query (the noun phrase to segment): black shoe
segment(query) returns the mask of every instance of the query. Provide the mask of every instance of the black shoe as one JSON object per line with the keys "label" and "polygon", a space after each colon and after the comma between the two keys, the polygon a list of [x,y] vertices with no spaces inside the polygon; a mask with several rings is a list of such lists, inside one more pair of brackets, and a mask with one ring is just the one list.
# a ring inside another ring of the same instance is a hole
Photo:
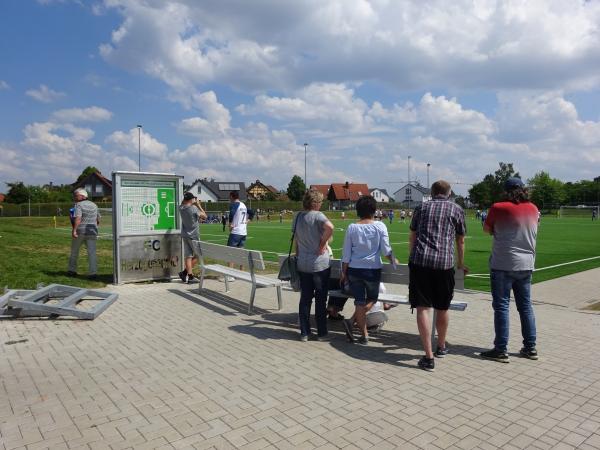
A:
{"label": "black shoe", "polygon": [[428,358],[424,355],[418,362],[418,367],[426,371],[433,372],[435,369],[435,365],[434,358]]}
{"label": "black shoe", "polygon": [[353,326],[353,322],[352,319],[343,319],[342,323],[344,327],[347,338],[350,343],[354,343],[353,331],[352,330]]}
{"label": "black shoe", "polygon": [[328,342],[330,341],[330,337],[329,334],[324,334],[326,335],[318,335],[316,339],[321,342]]}
{"label": "black shoe", "polygon": [[520,356],[533,360],[538,360],[538,355],[537,351],[535,347],[529,348],[525,348],[525,347],[520,350]]}
{"label": "black shoe", "polygon": [[78,275],[77,272],[72,271],[68,271],[67,274],[67,276],[72,277],[76,277]]}
{"label": "black shoe", "polygon": [[196,277],[192,274],[187,274],[187,283],[190,284],[194,283],[198,281]]}
{"label": "black shoe", "polygon": [[492,349],[492,350],[481,352],[480,356],[486,359],[494,360],[495,361],[504,363],[508,363],[510,362],[508,354],[505,352],[499,351],[495,349]]}
{"label": "black shoe", "polygon": [[182,270],[184,271],[179,272],[179,274],[178,274],[181,280],[185,283],[187,283],[188,279],[188,275],[186,270]]}
{"label": "black shoe", "polygon": [[361,336],[357,341],[357,342],[359,345],[368,346],[369,340],[367,336]]}
{"label": "black shoe", "polygon": [[97,281],[99,279],[98,276],[99,275],[93,274],[88,276],[88,279],[92,281]]}
{"label": "black shoe", "polygon": [[444,358],[448,353],[448,349],[449,348],[445,347],[442,348],[438,346],[434,354],[434,356],[440,358]]}

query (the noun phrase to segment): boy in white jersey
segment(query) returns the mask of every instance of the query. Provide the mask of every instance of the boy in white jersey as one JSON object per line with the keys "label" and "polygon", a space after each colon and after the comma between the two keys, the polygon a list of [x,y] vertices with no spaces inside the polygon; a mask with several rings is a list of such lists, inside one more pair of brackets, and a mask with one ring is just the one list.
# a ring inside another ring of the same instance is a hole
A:
{"label": "boy in white jersey", "polygon": [[[234,247],[243,248],[246,240],[247,232],[248,213],[246,205],[239,200],[239,191],[231,191],[229,195],[230,200],[229,221],[229,226],[230,232],[227,244],[227,246]],[[233,277],[229,277],[227,281],[234,281]],[[229,267],[233,267],[232,263]],[[241,265],[239,269],[243,269]]]}

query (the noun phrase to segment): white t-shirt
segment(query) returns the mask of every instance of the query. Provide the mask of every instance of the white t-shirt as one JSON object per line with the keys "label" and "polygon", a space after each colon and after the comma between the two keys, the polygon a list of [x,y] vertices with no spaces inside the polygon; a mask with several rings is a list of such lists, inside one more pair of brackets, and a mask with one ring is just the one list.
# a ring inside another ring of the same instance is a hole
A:
{"label": "white t-shirt", "polygon": [[241,202],[235,202],[231,204],[230,213],[230,222],[232,226],[231,234],[246,236],[247,234],[247,208],[245,204]]}

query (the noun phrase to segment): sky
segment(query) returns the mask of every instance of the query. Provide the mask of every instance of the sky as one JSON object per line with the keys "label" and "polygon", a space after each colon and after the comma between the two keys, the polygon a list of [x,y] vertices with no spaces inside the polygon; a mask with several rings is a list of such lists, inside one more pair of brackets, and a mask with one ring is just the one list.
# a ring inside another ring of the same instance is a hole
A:
{"label": "sky", "polygon": [[511,162],[524,179],[543,170],[564,181],[591,179],[600,175],[600,0],[494,0],[413,0],[173,0],[1,0],[0,9],[0,192],[7,189],[2,183],[20,181],[27,184],[72,183],[87,165],[97,166],[106,177],[114,170],[137,170],[140,147],[142,171],[183,174],[186,184],[205,177],[223,181],[263,182],[284,190],[294,174],[303,177],[306,150],[308,184],[354,181],[394,192],[410,178],[425,184],[430,163],[430,182],[445,178],[459,194],[498,168],[498,162]]}

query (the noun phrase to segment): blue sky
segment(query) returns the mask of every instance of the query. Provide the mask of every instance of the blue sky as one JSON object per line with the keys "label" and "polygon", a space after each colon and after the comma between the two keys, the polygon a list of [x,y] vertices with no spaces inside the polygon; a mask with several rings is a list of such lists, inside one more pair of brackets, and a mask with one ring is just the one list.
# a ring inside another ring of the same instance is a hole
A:
{"label": "blue sky", "polygon": [[[600,175],[600,3],[565,0],[497,1],[430,1],[302,0],[294,1],[134,1],[4,0],[0,8],[0,182],[23,181],[29,184],[71,183],[86,165],[96,165],[109,177],[111,170],[137,170],[137,124],[142,124],[142,170],[182,173],[188,183],[202,177],[249,182],[258,179],[284,189],[293,174],[304,175],[304,142],[309,142],[308,183],[363,182],[393,191],[407,178],[407,156],[411,156],[412,178],[426,183],[426,164],[431,163],[431,178],[464,183],[475,182],[496,169],[499,161],[511,162],[526,179],[543,170],[563,180],[590,179]],[[468,185],[456,185],[463,194]]]}

